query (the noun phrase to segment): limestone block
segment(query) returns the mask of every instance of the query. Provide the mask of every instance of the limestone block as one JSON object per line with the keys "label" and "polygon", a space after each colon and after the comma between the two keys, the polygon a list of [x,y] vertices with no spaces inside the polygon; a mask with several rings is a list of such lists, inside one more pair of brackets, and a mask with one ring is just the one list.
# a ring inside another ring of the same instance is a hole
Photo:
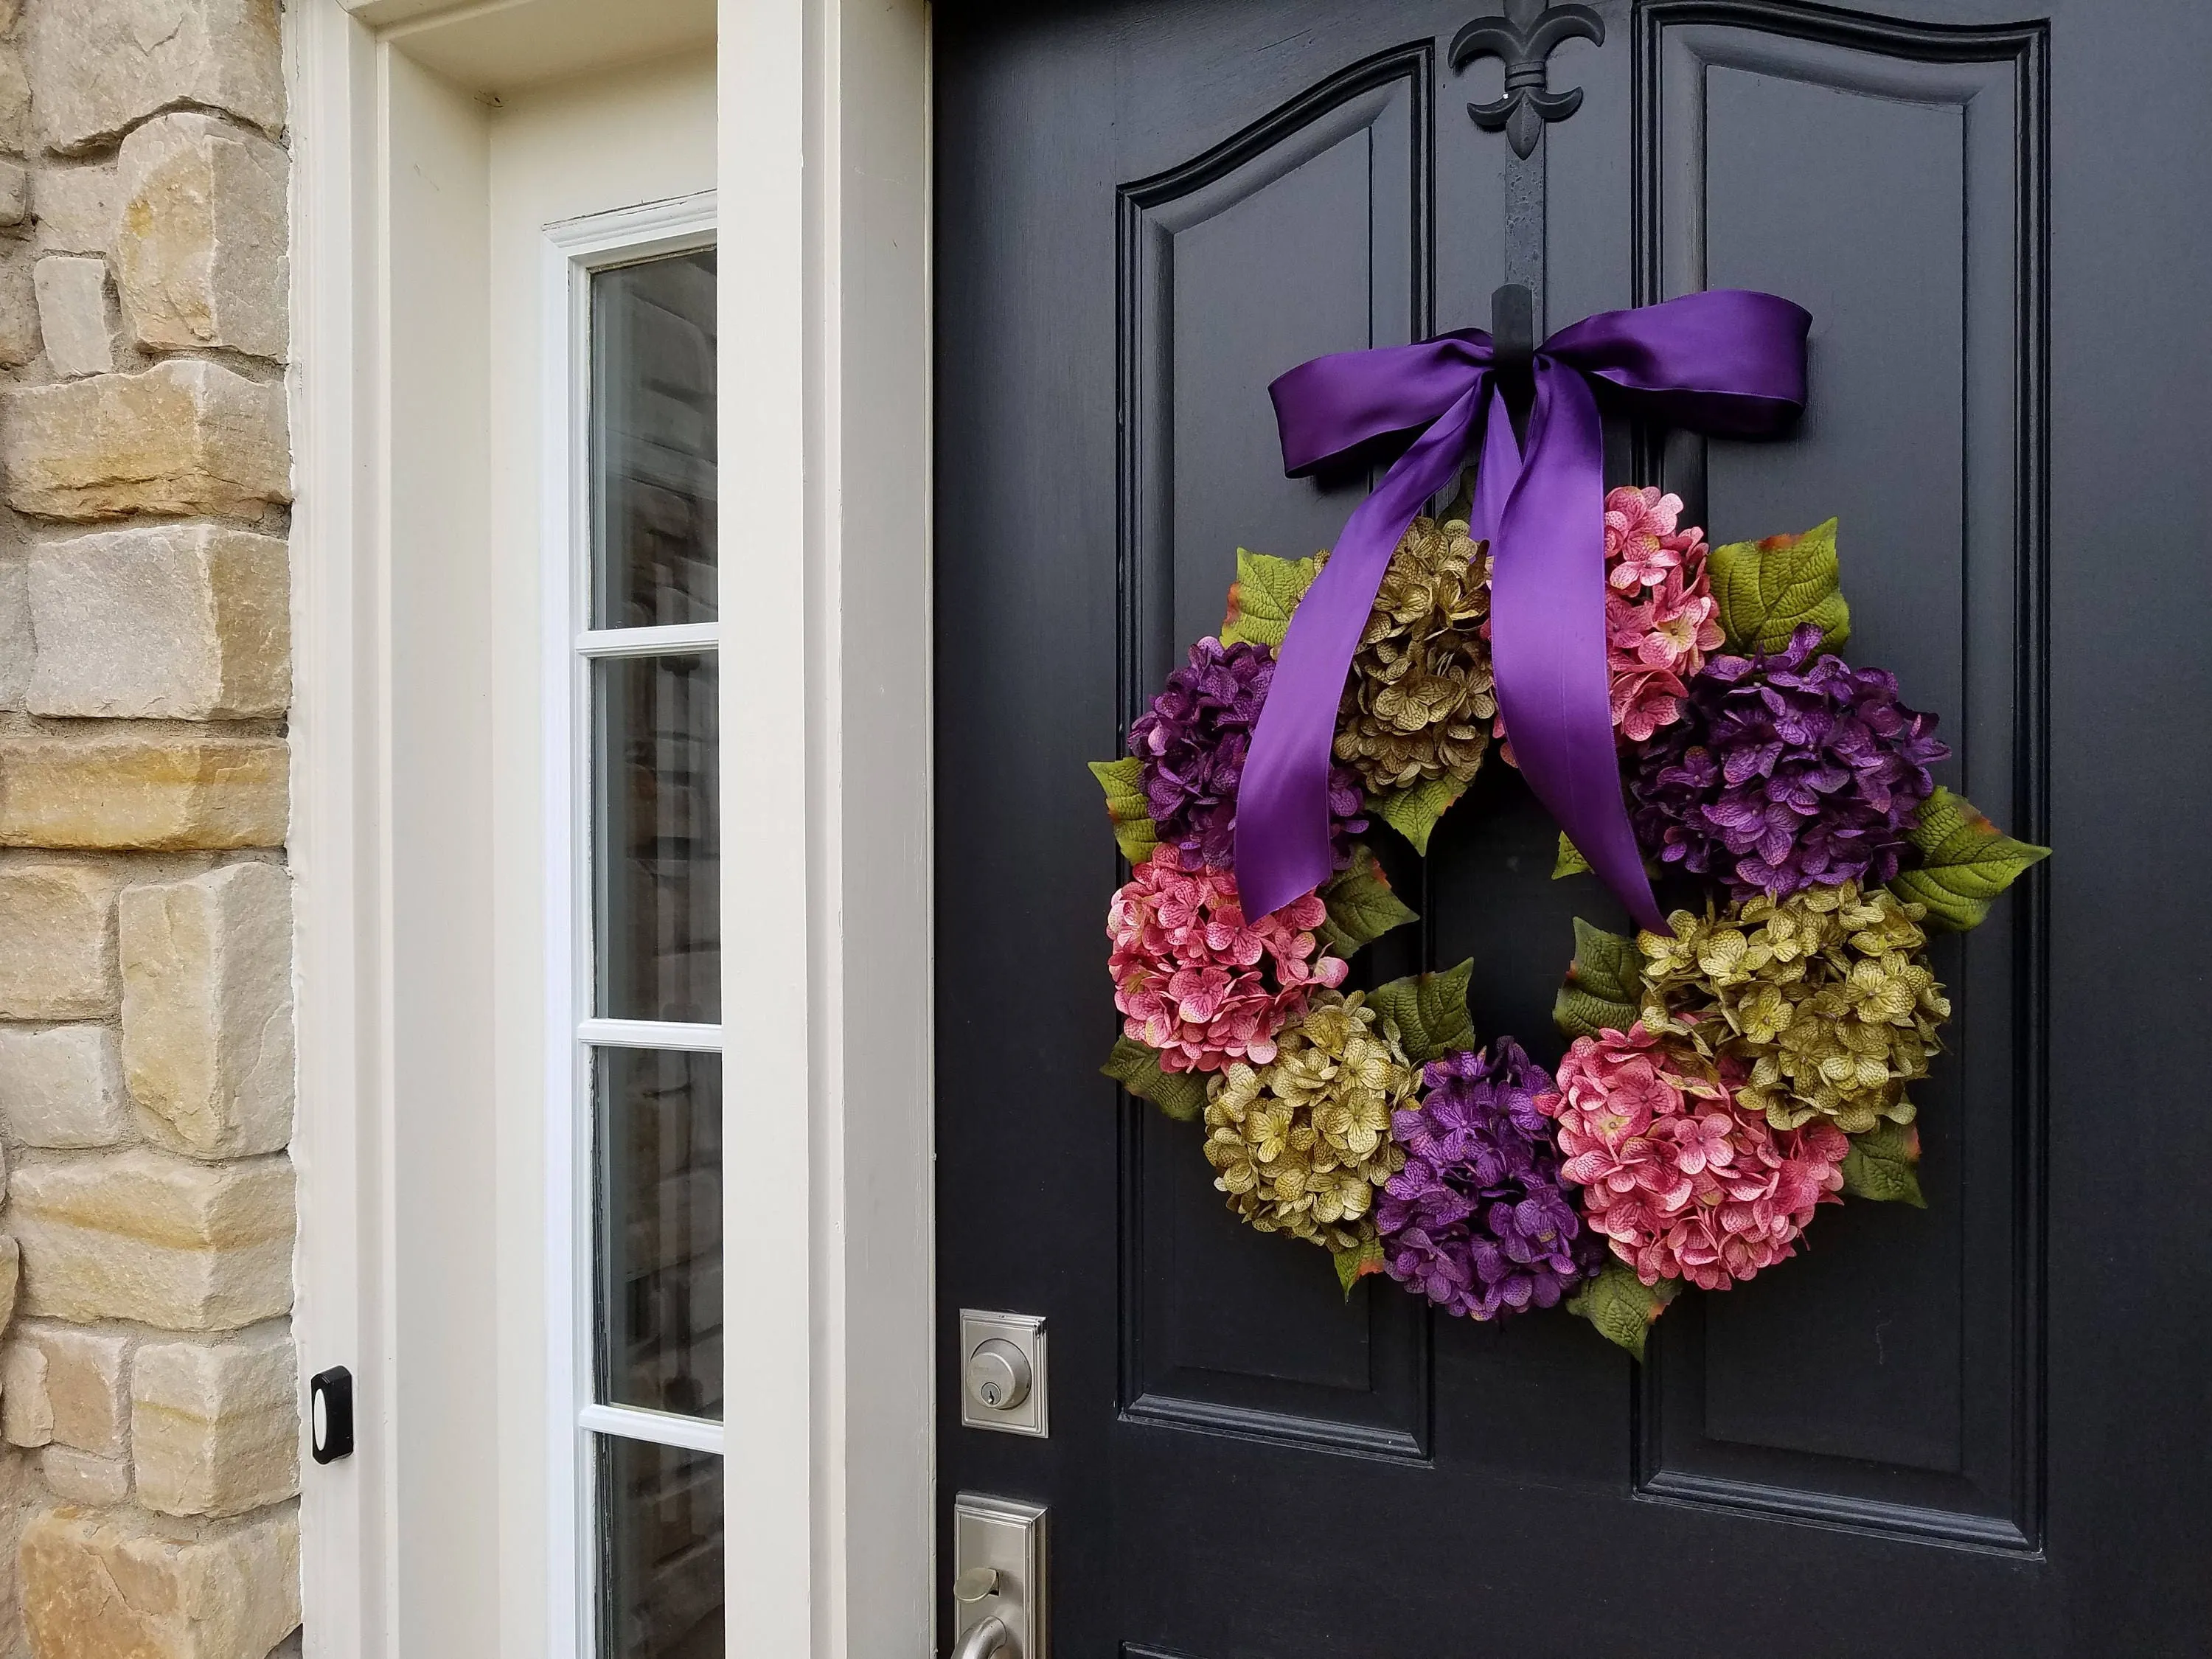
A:
{"label": "limestone block", "polygon": [[190,719],[228,718],[281,714],[290,701],[288,547],[280,538],[204,522],[162,525],[93,534],[35,546],[29,555],[27,597],[38,655],[25,696],[30,711],[52,715]]}
{"label": "limestone block", "polygon": [[122,202],[117,273],[124,310],[138,344],[152,351],[220,348],[269,359],[283,356],[288,337],[287,157],[275,144],[233,124],[198,112],[183,112],[161,117],[131,131],[120,148],[118,179]]}
{"label": "limestone block", "polygon": [[4,1332],[12,1322],[20,1290],[20,1247],[13,1236],[0,1236],[0,1332]]}
{"label": "limestone block", "polygon": [[0,1373],[0,1426],[11,1443],[27,1447],[58,1443],[102,1457],[123,1457],[128,1452],[130,1337],[118,1333],[83,1329],[58,1322],[27,1319],[12,1335]]}
{"label": "limestone block", "polygon": [[109,869],[82,862],[13,861],[0,864],[0,1018],[44,1020],[101,1018],[112,1015],[120,1002],[112,922],[118,876]]}
{"label": "limestone block", "polygon": [[14,1139],[34,1147],[72,1149],[111,1146],[128,1137],[134,1120],[123,1081],[117,1033],[107,1026],[73,1024],[41,1030],[0,1027],[0,1129]]}
{"label": "limestone block", "polygon": [[211,1167],[143,1150],[62,1164],[27,1164],[12,1178],[9,1212],[23,1257],[22,1306],[27,1314],[88,1322],[106,1319],[130,1320],[178,1331],[233,1329],[286,1312],[292,1300],[290,1263],[294,1199],[292,1170],[282,1157]]}
{"label": "limestone block", "polygon": [[29,363],[40,351],[40,325],[33,274],[27,256],[11,249],[0,261],[0,366],[13,368]]}
{"label": "limestone block", "polygon": [[118,202],[115,165],[110,163],[70,167],[41,167],[32,178],[31,191],[34,246],[42,251],[106,255],[113,251],[117,239]]}
{"label": "limestone block", "polygon": [[8,504],[34,516],[88,521],[137,513],[258,518],[269,504],[289,501],[289,466],[284,397],[281,385],[252,381],[226,368],[203,360],[173,360],[142,371],[15,389],[0,409],[0,467],[4,467]]}
{"label": "limestone block", "polygon": [[126,1459],[102,1458],[67,1447],[54,1445],[46,1448],[40,1459],[41,1473],[55,1495],[69,1504],[103,1506],[121,1503],[130,1493],[131,1468]]}
{"label": "limestone block", "polygon": [[77,378],[114,371],[115,356],[107,310],[106,262],[91,255],[52,255],[39,259],[33,271],[39,325],[50,369],[59,378]]}
{"label": "limestone block", "polygon": [[[0,846],[163,849],[275,847],[283,843],[289,811],[287,751],[282,739],[199,732],[153,734],[127,732],[86,737],[0,736]],[[77,1013],[28,1014],[18,1018],[82,1018]],[[0,961],[0,986],[7,981],[10,966]]]}
{"label": "limestone block", "polygon": [[271,864],[243,862],[179,882],[127,888],[118,902],[119,957],[122,975],[122,1055],[130,1096],[149,1114],[149,1127],[158,1140],[193,1158],[230,1158],[280,1151],[290,1139],[294,1056],[290,969],[290,893],[288,871]]}
{"label": "limestone block", "polygon": [[276,0],[51,0],[32,9],[27,22],[29,68],[37,89],[36,121],[45,145],[60,153],[80,150],[118,136],[136,121],[186,103],[228,112],[273,133],[283,125],[284,102]]}
{"label": "limestone block", "polygon": [[38,1448],[49,1444],[52,1437],[52,1415],[45,1382],[46,1360],[44,1351],[36,1345],[18,1340],[0,1350],[0,1431],[10,1444],[22,1448]]}
{"label": "limestone block", "polygon": [[139,1501],[149,1510],[177,1516],[239,1515],[295,1496],[299,1486],[296,1363],[289,1333],[281,1332],[222,1344],[161,1343],[140,1348],[133,1366],[131,1446]]}
{"label": "limestone block", "polygon": [[24,706],[33,653],[29,617],[27,560],[20,556],[0,556],[0,711],[21,711]]}
{"label": "limestone block", "polygon": [[64,1506],[39,1516],[26,1527],[19,1555],[23,1611],[33,1653],[42,1659],[262,1659],[301,1622],[298,1516],[289,1511],[188,1537],[167,1537],[152,1523],[124,1516],[105,1516]]}
{"label": "limestone block", "polygon": [[22,49],[12,45],[0,45],[0,148],[13,153],[21,154],[30,148],[32,123],[32,93]]}
{"label": "limestone block", "polygon": [[13,228],[23,225],[30,216],[30,178],[28,169],[19,162],[0,161],[0,226]]}

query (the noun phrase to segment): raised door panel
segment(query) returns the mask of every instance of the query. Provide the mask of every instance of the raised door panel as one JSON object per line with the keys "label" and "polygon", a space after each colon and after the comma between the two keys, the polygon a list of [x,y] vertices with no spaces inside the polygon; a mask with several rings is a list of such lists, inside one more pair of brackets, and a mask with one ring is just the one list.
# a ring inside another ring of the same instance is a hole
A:
{"label": "raised door panel", "polygon": [[[1332,76],[1211,150],[1121,191],[1121,633],[1125,720],[1133,719],[1194,640],[1218,632],[1239,546],[1301,557],[1327,545],[1369,481],[1364,471],[1319,483],[1285,479],[1264,386],[1282,371],[1319,353],[1410,341],[1426,331],[1429,308],[1431,51],[1425,44],[1378,54]],[[1202,1130],[1125,1102],[1121,1361],[1124,1411],[1134,1419],[1415,1457],[1428,1438],[1427,1321],[1408,1299],[1359,1287],[1347,1302],[1319,1255],[1251,1232],[1226,1211],[1197,1146]]]}
{"label": "raised door panel", "polygon": [[[1766,289],[1812,311],[1809,414],[1790,441],[1753,446],[1670,439],[1661,472],[1723,540],[1840,517],[1854,660],[1893,669],[1909,704],[1940,712],[1953,755],[1938,780],[2030,836],[2039,828],[2045,755],[2041,633],[2043,30],[1926,27],[1765,0],[1655,0],[1635,17],[1639,274],[1646,298],[1726,286]],[[2038,1537],[2040,1126],[2045,1075],[2042,916],[2031,888],[1969,936],[1939,939],[1934,958],[1954,1005],[1946,1058],[1917,1089],[1927,1210],[1851,1204],[1822,1217],[1790,1269],[1722,1296],[1691,1298],[1662,1328],[1645,1381],[1639,1441],[1642,1488],[1677,1497],[2020,1549]]]}

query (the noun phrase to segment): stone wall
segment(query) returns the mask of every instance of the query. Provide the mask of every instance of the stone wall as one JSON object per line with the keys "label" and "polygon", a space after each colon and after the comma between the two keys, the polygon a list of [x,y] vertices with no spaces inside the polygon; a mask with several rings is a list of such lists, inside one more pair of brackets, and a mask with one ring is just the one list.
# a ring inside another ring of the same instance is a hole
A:
{"label": "stone wall", "polygon": [[286,158],[277,0],[0,0],[0,1132],[8,1198],[0,1221],[0,1659],[258,1659],[293,1642],[298,1615],[296,1364],[290,1340],[293,1073],[286,716],[289,697]]}

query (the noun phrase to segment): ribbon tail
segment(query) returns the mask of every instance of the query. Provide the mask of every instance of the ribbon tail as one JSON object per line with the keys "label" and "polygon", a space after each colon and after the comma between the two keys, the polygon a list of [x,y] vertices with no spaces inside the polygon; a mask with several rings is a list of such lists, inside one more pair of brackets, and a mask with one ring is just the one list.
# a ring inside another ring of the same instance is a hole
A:
{"label": "ribbon tail", "polygon": [[1239,785],[1235,834],[1236,874],[1243,912],[1255,921],[1320,886],[1334,872],[1328,793],[1335,726],[1346,678],[1392,552],[1424,503],[1449,481],[1464,457],[1487,376],[1478,373],[1467,389],[1391,467],[1376,489],[1352,513],[1322,570],[1294,611],[1247,755]]}
{"label": "ribbon tail", "polygon": [[1500,517],[1493,552],[1492,644],[1497,695],[1519,768],[1530,787],[1589,863],[1644,927],[1665,931],[1626,809],[1612,717],[1606,633],[1601,423],[1595,398],[1580,374],[1540,358],[1526,457]]}
{"label": "ribbon tail", "polygon": [[1521,473],[1522,459],[1503,395],[1492,383],[1487,401],[1482,451],[1469,513],[1469,534],[1473,540],[1491,544],[1493,552],[1503,510]]}

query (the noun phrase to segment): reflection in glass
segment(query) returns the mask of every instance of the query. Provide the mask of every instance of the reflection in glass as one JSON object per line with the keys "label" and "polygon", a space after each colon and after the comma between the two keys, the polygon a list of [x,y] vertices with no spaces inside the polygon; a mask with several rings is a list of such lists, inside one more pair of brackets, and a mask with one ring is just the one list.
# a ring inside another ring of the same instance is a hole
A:
{"label": "reflection in glass", "polygon": [[712,622],[717,615],[716,555],[717,495],[715,254],[708,250],[599,272],[592,279],[591,435],[593,626],[606,629]]}
{"label": "reflection in glass", "polygon": [[720,1017],[717,673],[713,653],[599,659],[592,663],[593,872],[595,889],[596,1012],[604,1018],[715,1024]]}
{"label": "reflection in glass", "polygon": [[721,1460],[715,1455],[617,1437],[598,1440],[602,1522],[599,1652],[602,1659],[726,1659],[723,1610],[723,1516]]}
{"label": "reflection in glass", "polygon": [[721,1121],[721,1060],[716,1054],[602,1048],[594,1051],[595,1149],[598,1231],[597,1340],[599,1398],[604,1402],[720,1420],[723,1412]]}

